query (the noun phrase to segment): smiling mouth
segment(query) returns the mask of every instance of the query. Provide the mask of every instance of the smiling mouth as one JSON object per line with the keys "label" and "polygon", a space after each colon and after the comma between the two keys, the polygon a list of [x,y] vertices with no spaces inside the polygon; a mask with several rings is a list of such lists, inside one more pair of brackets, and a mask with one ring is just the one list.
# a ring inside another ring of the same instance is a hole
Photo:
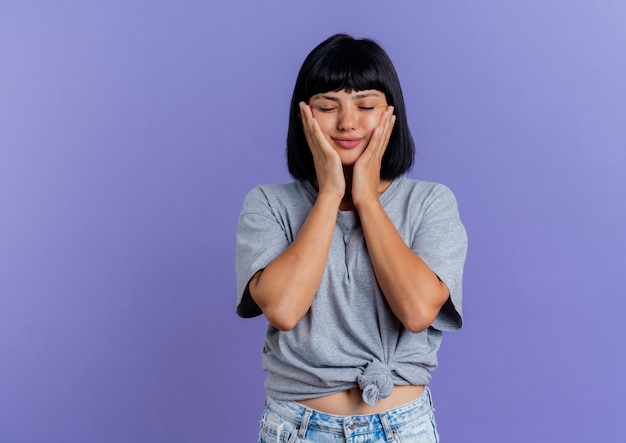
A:
{"label": "smiling mouth", "polygon": [[344,138],[333,138],[333,141],[339,146],[346,149],[350,149],[355,147],[361,142],[362,138],[346,137]]}

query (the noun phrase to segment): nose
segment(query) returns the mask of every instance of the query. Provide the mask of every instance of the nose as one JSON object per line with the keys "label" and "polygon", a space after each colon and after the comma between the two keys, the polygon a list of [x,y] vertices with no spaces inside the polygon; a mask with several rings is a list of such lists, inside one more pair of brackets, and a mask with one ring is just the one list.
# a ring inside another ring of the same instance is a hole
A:
{"label": "nose", "polygon": [[344,108],[338,115],[337,128],[341,131],[350,131],[356,128],[356,118],[355,114],[353,110]]}

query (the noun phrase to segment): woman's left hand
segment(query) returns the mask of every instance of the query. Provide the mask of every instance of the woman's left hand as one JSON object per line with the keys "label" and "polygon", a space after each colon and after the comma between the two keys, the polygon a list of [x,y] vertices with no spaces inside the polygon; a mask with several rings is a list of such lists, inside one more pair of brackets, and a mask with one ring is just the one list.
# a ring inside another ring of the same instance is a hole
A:
{"label": "woman's left hand", "polygon": [[388,106],[386,111],[382,115],[378,127],[374,130],[368,145],[361,155],[354,164],[352,182],[352,197],[353,203],[357,208],[361,204],[370,201],[378,201],[379,196],[380,174],[382,159],[385,152],[397,117],[393,113],[393,106]]}

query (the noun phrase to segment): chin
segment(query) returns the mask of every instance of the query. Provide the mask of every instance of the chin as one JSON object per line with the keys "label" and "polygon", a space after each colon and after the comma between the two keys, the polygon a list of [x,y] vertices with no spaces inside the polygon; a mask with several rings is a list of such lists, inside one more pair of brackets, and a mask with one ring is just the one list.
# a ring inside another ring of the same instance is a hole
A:
{"label": "chin", "polygon": [[357,160],[348,160],[342,159],[342,166],[345,167],[353,167],[356,161]]}
{"label": "chin", "polygon": [[353,166],[358,159],[362,154],[364,150],[361,150],[357,151],[352,151],[345,153],[340,154],[341,160],[343,166]]}

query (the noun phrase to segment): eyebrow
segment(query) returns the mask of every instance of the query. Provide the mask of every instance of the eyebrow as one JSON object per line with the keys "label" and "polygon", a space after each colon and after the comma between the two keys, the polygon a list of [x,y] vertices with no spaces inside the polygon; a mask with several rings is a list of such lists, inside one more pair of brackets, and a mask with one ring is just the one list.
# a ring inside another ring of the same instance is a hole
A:
{"label": "eyebrow", "polygon": [[373,97],[379,97],[380,95],[379,93],[375,92],[362,92],[364,93],[359,93],[354,96],[358,99],[363,98],[375,96]]}
{"label": "eyebrow", "polygon": [[[354,95],[354,99],[359,99],[371,97],[380,97],[380,94],[376,92],[361,92],[363,93],[358,93]],[[323,99],[337,102],[339,99],[338,97],[325,95],[323,94],[316,94],[313,98]]]}

